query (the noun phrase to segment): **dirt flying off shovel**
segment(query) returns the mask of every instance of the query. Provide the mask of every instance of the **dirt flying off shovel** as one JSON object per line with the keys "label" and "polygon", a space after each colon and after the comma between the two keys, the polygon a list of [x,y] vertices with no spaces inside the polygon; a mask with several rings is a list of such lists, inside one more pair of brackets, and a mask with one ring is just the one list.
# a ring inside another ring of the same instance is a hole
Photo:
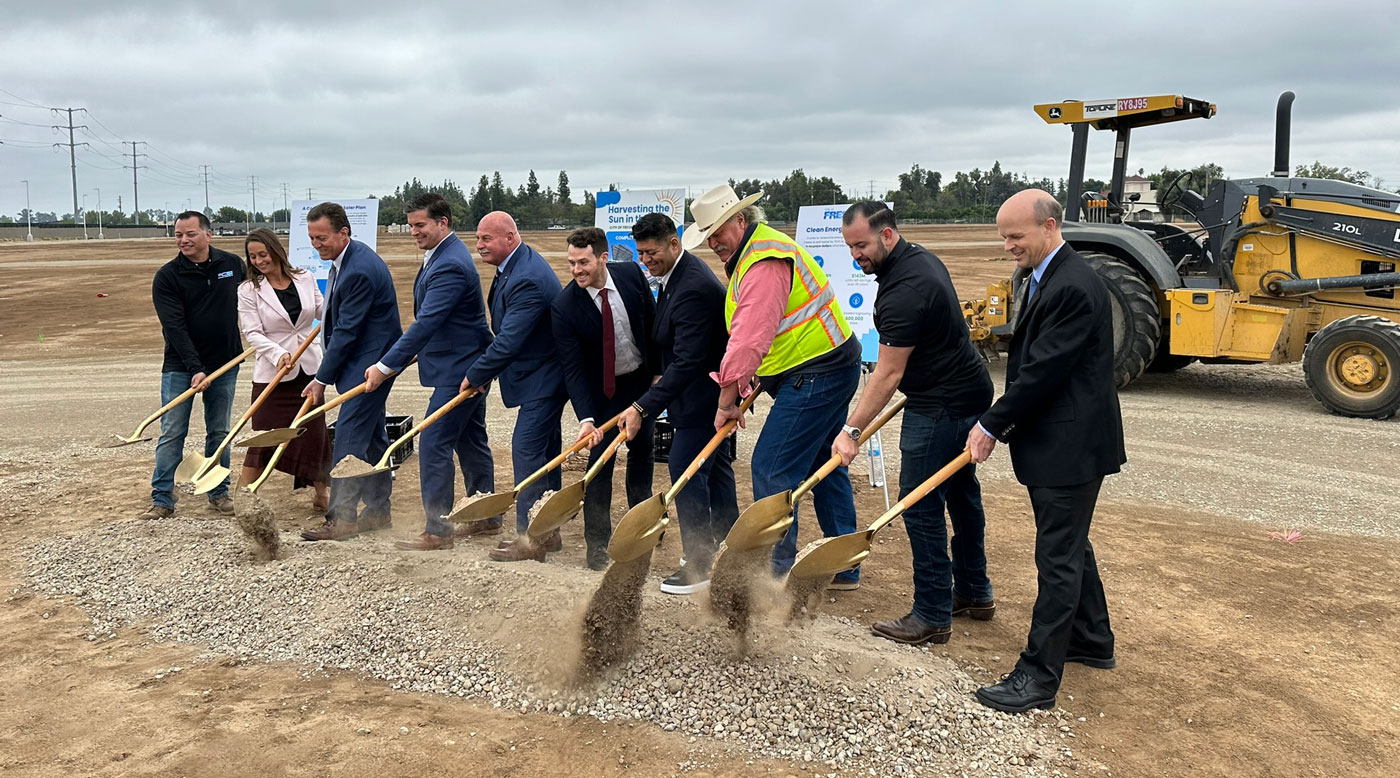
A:
{"label": "dirt flying off shovel", "polygon": [[480,394],[479,387],[471,387],[466,392],[461,392],[388,446],[378,462],[372,466],[357,457],[346,457],[330,472],[333,478],[358,478],[397,470],[400,464],[391,464],[390,460],[394,452],[435,422],[467,400]]}
{"label": "dirt flying off shovel", "polygon": [[[281,445],[298,437],[305,431],[305,424],[346,402],[366,392],[366,382],[358,385],[345,393],[311,411],[307,412],[309,404],[305,404],[299,414],[290,427],[280,428],[258,432],[236,443],[234,447],[254,448]],[[406,364],[404,369],[418,361],[415,356]],[[403,369],[389,373],[387,377],[399,374]]]}
{"label": "dirt flying off shovel", "polygon": [[581,480],[567,485],[547,499],[528,525],[527,534],[534,543],[542,542],[547,536],[577,515],[583,507],[586,488],[598,473],[615,454],[619,447],[626,439],[626,434],[620,431],[594,464],[585,474]]}
{"label": "dirt flying off shovel", "polygon": [[[142,437],[142,432],[152,423],[171,410],[188,400],[201,391],[201,387],[192,387],[170,401],[140,423],[130,437],[124,438],[114,435],[111,440],[98,444],[97,447],[112,448],[151,440],[151,437]],[[230,370],[255,353],[255,349],[250,347],[238,356],[234,358],[207,376],[201,386],[206,386]]]}
{"label": "dirt flying off shovel", "polygon": [[870,554],[874,535],[971,461],[971,453],[965,450],[956,458],[927,479],[872,523],[868,529],[815,542],[799,554],[789,573],[789,578],[800,579],[828,578],[857,566]]}
{"label": "dirt flying off shovel", "polygon": [[[449,522],[460,523],[487,519],[503,514],[514,505],[521,491],[527,488],[554,469],[560,466],[571,456],[586,448],[586,440],[581,440],[576,442],[542,467],[514,486],[511,490],[467,498],[463,504],[446,517]],[[596,429],[600,432],[607,432],[616,426],[621,416],[620,413]]]}
{"label": "dirt flying off shovel", "polygon": [[289,364],[279,370],[265,388],[236,422],[209,458],[194,452],[186,455],[176,470],[176,480],[194,482],[196,495],[207,493],[228,477],[230,471],[218,463],[221,455],[258,409],[266,400],[281,380],[296,366],[299,359],[318,335],[320,328],[319,323],[291,356]]}
{"label": "dirt flying off shovel", "polygon": [[[724,540],[724,549],[738,552],[774,545],[786,534],[793,521],[793,509],[802,497],[840,466],[840,456],[833,455],[827,462],[794,489],[765,497],[753,503],[741,513]],[[900,397],[886,409],[862,432],[857,443],[862,445],[890,420],[903,409],[907,398]]]}
{"label": "dirt flying off shovel", "polygon": [[[665,494],[657,494],[630,509],[615,529],[608,547],[609,555],[614,563],[624,563],[640,557],[653,549],[668,522],[666,510],[687,483],[721,444],[737,428],[738,419],[731,419],[712,438]],[[751,407],[760,392],[755,390],[738,406],[741,415]]]}

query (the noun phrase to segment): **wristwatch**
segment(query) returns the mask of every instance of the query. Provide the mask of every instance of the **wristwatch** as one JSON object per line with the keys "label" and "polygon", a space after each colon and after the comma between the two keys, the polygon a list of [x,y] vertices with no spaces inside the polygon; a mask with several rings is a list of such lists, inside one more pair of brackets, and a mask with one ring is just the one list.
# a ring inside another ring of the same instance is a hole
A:
{"label": "wristwatch", "polygon": [[852,440],[858,443],[862,432],[861,428],[849,425],[842,426],[842,432]]}

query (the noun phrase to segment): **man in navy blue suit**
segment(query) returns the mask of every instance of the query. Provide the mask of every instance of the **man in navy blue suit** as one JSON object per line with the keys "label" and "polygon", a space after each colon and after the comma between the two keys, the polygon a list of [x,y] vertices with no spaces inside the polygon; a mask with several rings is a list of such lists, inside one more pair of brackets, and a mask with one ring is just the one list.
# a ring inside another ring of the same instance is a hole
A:
{"label": "man in navy blue suit", "polygon": [[[556,352],[563,367],[565,384],[581,425],[578,437],[592,447],[588,464],[592,466],[605,450],[603,434],[594,427],[630,407],[649,387],[659,368],[649,337],[655,312],[654,298],[640,266],[632,262],[608,262],[608,240],[602,229],[593,227],[575,230],[567,239],[568,264],[573,279],[553,303],[551,313]],[[588,567],[603,570],[609,562],[607,550],[612,530],[611,514],[613,461],[606,462],[585,492],[584,525]],[[652,493],[654,466],[652,419],[642,421],[627,445],[626,489],[629,508],[649,498]],[[506,550],[493,556],[506,556]]]}
{"label": "man in navy blue suit", "polygon": [[[468,366],[482,354],[494,339],[487,323],[479,277],[468,250],[451,227],[451,206],[440,194],[426,193],[413,200],[407,208],[407,223],[419,248],[427,251],[414,283],[414,322],[386,355],[364,372],[368,390],[373,393],[390,375],[404,368],[417,355],[420,384],[433,390],[426,413],[430,415],[456,396]],[[454,528],[445,518],[454,503],[454,451],[460,460],[467,494],[494,492],[494,464],[488,441],[484,393],[466,400],[423,431],[419,439],[420,482],[426,519],[426,531],[413,541],[399,541],[395,546],[407,550],[442,550],[454,547]]]}
{"label": "man in navy blue suit", "polygon": [[[724,319],[725,287],[701,259],[683,250],[674,224],[668,216],[648,213],[631,228],[640,259],[660,285],[654,325],[648,337],[660,360],[660,378],[624,414],[621,423],[630,438],[664,410],[672,428],[672,443],[668,460],[671,479],[675,480],[714,435],[713,418],[720,387],[707,376],[718,368],[727,347],[728,335]],[[723,444],[678,494],[676,501],[684,555],[683,565],[661,583],[661,591],[670,594],[687,594],[708,589],[712,557],[738,516],[731,447]]]}
{"label": "man in navy blue suit", "polygon": [[[323,260],[332,261],[326,289],[326,311],[322,328],[325,354],[316,375],[302,394],[323,403],[325,386],[334,384],[341,394],[360,384],[367,368],[382,358],[402,333],[393,280],[384,261],[369,246],[351,239],[351,226],[343,206],[328,201],[312,208],[307,215],[307,228],[311,243]],[[331,479],[330,501],[324,525],[303,531],[306,540],[338,540],[371,530],[387,528],[390,524],[391,476],[386,472],[360,479]],[[331,466],[350,455],[374,463],[383,455],[389,444],[385,423],[385,403],[391,378],[382,392],[365,393],[343,404],[336,422]]]}
{"label": "man in navy blue suit", "polygon": [[[562,289],[559,279],[542,255],[522,242],[512,216],[498,210],[483,217],[477,227],[477,252],[483,261],[497,269],[487,299],[495,340],[468,368],[460,388],[481,387],[499,377],[501,398],[506,407],[519,407],[511,448],[514,477],[517,483],[558,455],[561,449],[560,417],[565,399],[561,370],[555,355],[549,308]],[[528,526],[528,511],[546,489],[559,490],[562,478],[556,469],[520,493],[516,504],[518,533],[522,535]],[[458,537],[500,534],[501,518],[473,521],[457,529]]]}

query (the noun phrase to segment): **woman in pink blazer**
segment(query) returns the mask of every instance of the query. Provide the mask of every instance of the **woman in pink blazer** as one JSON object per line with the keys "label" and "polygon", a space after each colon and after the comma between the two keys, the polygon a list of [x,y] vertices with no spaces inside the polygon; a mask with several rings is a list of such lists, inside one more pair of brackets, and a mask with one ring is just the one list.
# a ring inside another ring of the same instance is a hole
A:
{"label": "woman in pink blazer", "polygon": [[[246,279],[238,288],[240,325],[247,342],[257,350],[253,371],[253,397],[259,396],[280,368],[290,364],[291,355],[310,334],[316,320],[322,317],[324,301],[313,274],[291,266],[285,250],[274,233],[264,227],[252,230],[245,241]],[[314,510],[324,513],[328,503],[328,483],[331,448],[323,416],[308,424],[306,432],[291,442],[275,468],[294,477],[294,490],[310,485],[315,487]],[[300,393],[315,374],[324,353],[319,338],[308,347],[292,370],[282,379],[250,421],[256,431],[290,426],[303,401]],[[248,448],[243,464],[242,483],[248,483],[260,476],[275,448]]]}

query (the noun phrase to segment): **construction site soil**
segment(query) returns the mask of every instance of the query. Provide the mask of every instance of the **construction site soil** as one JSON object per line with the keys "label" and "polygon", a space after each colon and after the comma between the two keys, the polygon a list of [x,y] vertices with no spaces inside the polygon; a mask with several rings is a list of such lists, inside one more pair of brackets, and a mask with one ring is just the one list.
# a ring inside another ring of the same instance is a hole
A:
{"label": "construction site soil", "polygon": [[[148,501],[153,444],[95,448],[130,430],[159,404],[160,332],[150,300],[150,276],[176,249],[162,240],[0,244],[0,744],[0,771],[8,775],[539,775],[880,775],[1375,776],[1400,760],[1400,681],[1392,657],[1400,639],[1400,424],[1332,417],[1309,396],[1298,365],[1192,365],[1173,374],[1146,376],[1121,392],[1130,464],[1106,482],[1092,531],[1118,640],[1115,671],[1068,666],[1056,712],[1016,717],[986,712],[969,693],[1010,669],[1023,644],[1035,593],[1031,507],[1001,447],[980,471],[988,517],[987,550],[999,610],[993,622],[957,621],[951,643],[922,651],[870,636],[869,623],[905,614],[911,595],[909,544],[899,521],[877,536],[858,591],[825,593],[797,620],[747,604],[743,643],[705,596],[665,597],[655,587],[680,561],[679,537],[668,531],[649,562],[609,573],[619,581],[604,610],[623,615],[589,651],[588,603],[606,576],[586,569],[581,518],[563,526],[564,549],[543,563],[486,561],[498,537],[460,542],[452,552],[413,553],[392,548],[423,530],[416,461],[396,471],[393,528],[340,543],[304,544],[295,533],[313,524],[310,494],[279,473],[234,518],[185,493],[171,520],[137,522]],[[992,227],[959,225],[905,230],[946,262],[962,295],[975,296],[1011,270]],[[406,236],[379,235],[408,323],[417,250]],[[510,488],[509,435],[516,415],[491,396],[487,404],[499,489]],[[862,525],[884,512],[885,497],[859,459],[851,470]],[[428,397],[413,369],[394,388],[389,412],[422,418]],[[760,399],[736,462],[741,508],[752,498],[747,459],[767,403]],[[563,232],[526,234],[565,279]],[[890,482],[898,476],[898,423],[882,435]],[[800,544],[817,538],[809,502],[801,507]],[[241,252],[241,240],[216,239],[216,246]],[[240,389],[234,413],[244,410],[250,390]],[[614,520],[626,508],[615,488]],[[197,412],[190,440],[203,438]]]}

